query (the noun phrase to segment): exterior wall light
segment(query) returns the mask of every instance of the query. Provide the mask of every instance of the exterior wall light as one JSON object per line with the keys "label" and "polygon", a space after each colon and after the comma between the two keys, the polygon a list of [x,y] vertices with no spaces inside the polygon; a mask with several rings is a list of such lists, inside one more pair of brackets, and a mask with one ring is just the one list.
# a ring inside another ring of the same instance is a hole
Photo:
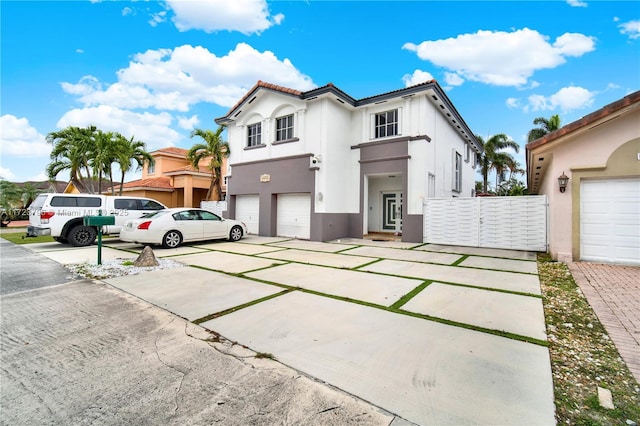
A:
{"label": "exterior wall light", "polygon": [[563,174],[559,177],[558,178],[559,189],[561,193],[564,193],[566,189],[569,179],[569,177],[564,174],[564,171]]}

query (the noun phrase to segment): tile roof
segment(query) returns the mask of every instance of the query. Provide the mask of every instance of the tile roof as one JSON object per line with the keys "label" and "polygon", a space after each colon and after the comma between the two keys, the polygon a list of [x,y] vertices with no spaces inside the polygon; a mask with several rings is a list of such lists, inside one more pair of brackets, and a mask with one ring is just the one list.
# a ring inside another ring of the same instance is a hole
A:
{"label": "tile roof", "polygon": [[175,155],[186,156],[189,150],[183,148],[175,147],[165,147],[152,152],[151,154],[162,153],[171,154]]}
{"label": "tile roof", "polygon": [[[175,189],[171,184],[171,178],[167,177],[156,177],[152,178],[141,179],[125,183],[122,188],[138,188],[161,189]],[[120,185],[114,185],[115,188],[119,189]]]}
{"label": "tile roof", "polygon": [[557,130],[527,144],[526,146],[526,150],[532,150],[550,142],[560,138],[570,133],[587,126],[593,123],[640,101],[640,91],[636,91],[614,102],[607,105],[602,108],[587,115]]}

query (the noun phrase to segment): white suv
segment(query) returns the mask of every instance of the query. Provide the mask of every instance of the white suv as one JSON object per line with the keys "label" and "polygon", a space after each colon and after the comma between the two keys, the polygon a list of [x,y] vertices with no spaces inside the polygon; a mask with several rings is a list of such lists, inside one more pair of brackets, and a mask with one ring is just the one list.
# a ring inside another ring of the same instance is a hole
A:
{"label": "white suv", "polygon": [[139,218],[144,214],[167,208],[166,206],[154,200],[148,198],[119,196],[108,196],[96,194],[74,194],[46,193],[38,196],[29,207],[30,224],[27,229],[27,237],[49,235],[61,243],[68,243],[74,246],[88,246],[94,242],[98,231],[96,227],[84,226],[83,216],[115,216],[115,225],[105,226],[101,229],[104,235],[118,235],[121,228],[127,220]]}

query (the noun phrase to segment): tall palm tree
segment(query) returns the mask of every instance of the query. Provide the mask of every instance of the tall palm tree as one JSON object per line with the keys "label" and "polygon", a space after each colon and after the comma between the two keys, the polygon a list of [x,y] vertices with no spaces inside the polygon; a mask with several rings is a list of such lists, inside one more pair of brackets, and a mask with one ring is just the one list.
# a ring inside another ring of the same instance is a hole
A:
{"label": "tall palm tree", "polygon": [[91,177],[91,172],[88,162],[87,153],[90,148],[92,136],[95,130],[95,127],[80,128],[72,126],[67,127],[67,128],[47,134],[46,138],[47,142],[53,145],[50,155],[51,162],[47,166],[46,171],[49,179],[53,181],[60,172],[67,170],[70,176],[70,181],[82,192],[89,192],[89,188],[85,186],[82,172],[85,171],[87,179]]}
{"label": "tall palm tree", "polygon": [[129,140],[120,134],[116,135],[118,146],[118,156],[116,161],[119,165],[121,172],[119,195],[122,195],[125,176],[126,173],[131,170],[132,162],[136,164],[136,170],[141,170],[145,163],[154,164],[155,160],[146,150],[146,143],[139,141],[134,141],[133,135]]}
{"label": "tall palm tree", "polygon": [[118,147],[116,135],[112,132],[104,132],[100,130],[96,130],[93,135],[92,139],[92,143],[88,152],[89,163],[91,167],[93,174],[98,180],[98,193],[102,193],[102,187],[103,177],[109,178],[112,190],[112,195],[114,195],[112,165],[116,160],[118,156]]}
{"label": "tall palm tree", "polygon": [[539,126],[539,127],[531,129],[528,134],[528,142],[531,142],[544,136],[547,134],[559,129],[561,125],[560,115],[556,114],[547,119],[543,117],[538,117],[533,120],[533,124]]}
{"label": "tall palm tree", "polygon": [[483,192],[487,193],[488,185],[488,176],[491,170],[495,170],[500,175],[504,173],[505,168],[504,164],[508,155],[511,158],[511,154],[501,151],[505,149],[512,148],[516,153],[519,152],[519,145],[504,134],[497,134],[492,136],[485,142],[482,136],[476,135],[476,139],[483,145],[484,151],[479,160],[480,169],[483,179]]}
{"label": "tall palm tree", "polygon": [[205,200],[210,200],[214,188],[216,192],[216,199],[213,201],[219,201],[222,197],[221,180],[223,160],[230,155],[230,148],[228,142],[224,141],[221,136],[225,126],[221,126],[214,132],[197,128],[192,131],[191,137],[198,136],[204,140],[204,142],[198,143],[191,147],[186,157],[193,167],[197,169],[202,161],[209,160],[207,167],[211,173],[211,183]]}

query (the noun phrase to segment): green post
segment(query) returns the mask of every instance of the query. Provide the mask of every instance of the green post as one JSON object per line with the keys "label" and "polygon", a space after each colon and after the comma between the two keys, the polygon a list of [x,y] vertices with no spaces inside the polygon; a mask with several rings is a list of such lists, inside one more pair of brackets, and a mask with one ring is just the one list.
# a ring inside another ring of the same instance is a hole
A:
{"label": "green post", "polygon": [[[98,232],[98,253],[97,264],[100,265],[102,264],[101,260],[102,240],[102,226],[97,226]],[[98,213],[99,216],[102,216],[102,210],[99,210]]]}
{"label": "green post", "polygon": [[101,258],[102,242],[102,230],[103,226],[111,225],[115,225],[115,216],[102,216],[102,210],[99,210],[97,216],[84,216],[83,221],[84,226],[88,226],[95,227],[97,231],[98,243],[98,265],[102,264]]}

